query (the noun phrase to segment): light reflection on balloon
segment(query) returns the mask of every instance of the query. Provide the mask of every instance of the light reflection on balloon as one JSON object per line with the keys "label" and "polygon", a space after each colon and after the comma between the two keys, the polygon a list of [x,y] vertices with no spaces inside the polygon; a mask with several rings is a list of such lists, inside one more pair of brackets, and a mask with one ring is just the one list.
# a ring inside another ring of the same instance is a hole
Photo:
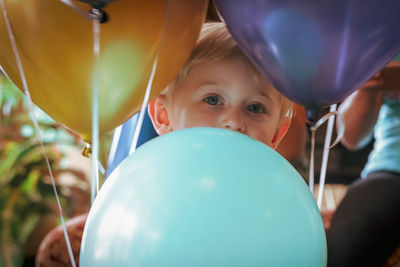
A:
{"label": "light reflection on balloon", "polygon": [[[317,24],[294,9],[288,8],[281,8],[273,11],[265,18],[264,25],[264,35],[269,39],[268,43],[271,47],[275,55],[276,59],[277,68],[285,69],[289,80],[292,80],[295,86],[302,89],[312,82],[313,75],[320,62],[322,54],[322,35]],[[268,60],[264,51],[263,54],[263,60]],[[295,41],[296,46],[292,46]]]}

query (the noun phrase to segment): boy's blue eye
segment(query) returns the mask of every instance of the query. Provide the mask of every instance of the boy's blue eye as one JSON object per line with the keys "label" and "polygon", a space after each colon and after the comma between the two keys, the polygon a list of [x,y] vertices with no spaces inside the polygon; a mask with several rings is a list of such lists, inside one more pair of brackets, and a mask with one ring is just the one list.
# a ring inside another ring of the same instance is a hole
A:
{"label": "boy's blue eye", "polygon": [[253,113],[264,113],[266,112],[264,107],[262,105],[258,104],[252,104],[247,107],[247,110]]}
{"label": "boy's blue eye", "polygon": [[219,97],[215,95],[211,95],[213,96],[209,96],[205,98],[204,98],[203,102],[204,101],[210,105],[220,105],[221,103],[221,101]]}

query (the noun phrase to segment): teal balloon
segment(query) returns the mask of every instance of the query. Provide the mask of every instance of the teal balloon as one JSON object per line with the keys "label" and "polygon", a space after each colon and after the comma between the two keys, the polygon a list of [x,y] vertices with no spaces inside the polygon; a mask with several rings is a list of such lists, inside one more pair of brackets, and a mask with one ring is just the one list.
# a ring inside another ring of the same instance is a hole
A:
{"label": "teal balloon", "polygon": [[240,133],[216,128],[192,128],[178,131],[153,139],[142,146],[131,156],[122,162],[109,177],[101,189],[89,213],[83,234],[79,266],[124,266],[158,267],[163,266],[184,267],[191,266],[216,267],[227,266],[231,267],[266,266],[326,266],[327,255],[325,234],[322,219],[314,199],[304,181],[292,166],[275,151],[258,141]]}

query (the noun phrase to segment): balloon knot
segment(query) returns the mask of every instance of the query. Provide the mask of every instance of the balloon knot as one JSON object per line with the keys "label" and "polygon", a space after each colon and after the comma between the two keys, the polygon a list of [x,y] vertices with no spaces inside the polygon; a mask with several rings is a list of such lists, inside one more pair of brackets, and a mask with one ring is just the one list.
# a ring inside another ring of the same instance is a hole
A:
{"label": "balloon knot", "polygon": [[108,16],[106,12],[104,10],[96,8],[92,8],[94,9],[91,9],[90,13],[93,18],[96,19],[102,24],[108,21]]}
{"label": "balloon knot", "polygon": [[91,152],[92,154],[92,149],[90,144],[88,142],[84,148],[83,148],[81,153],[84,157],[89,158],[90,158]]}

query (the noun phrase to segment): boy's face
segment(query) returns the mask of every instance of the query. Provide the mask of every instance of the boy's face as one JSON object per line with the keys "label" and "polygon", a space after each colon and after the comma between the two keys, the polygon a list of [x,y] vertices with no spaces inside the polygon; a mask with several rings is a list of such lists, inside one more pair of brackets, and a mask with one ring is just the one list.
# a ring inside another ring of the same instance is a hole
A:
{"label": "boy's face", "polygon": [[266,79],[260,76],[257,80],[253,78],[251,71],[240,56],[217,62],[207,62],[193,66],[184,81],[172,91],[169,100],[164,94],[150,104],[150,114],[156,129],[160,135],[172,131],[192,127],[215,127],[228,129],[248,135],[262,142],[271,147],[275,148],[284,134],[289,124],[289,118],[286,123],[282,123],[280,113],[281,104],[280,95]]}

